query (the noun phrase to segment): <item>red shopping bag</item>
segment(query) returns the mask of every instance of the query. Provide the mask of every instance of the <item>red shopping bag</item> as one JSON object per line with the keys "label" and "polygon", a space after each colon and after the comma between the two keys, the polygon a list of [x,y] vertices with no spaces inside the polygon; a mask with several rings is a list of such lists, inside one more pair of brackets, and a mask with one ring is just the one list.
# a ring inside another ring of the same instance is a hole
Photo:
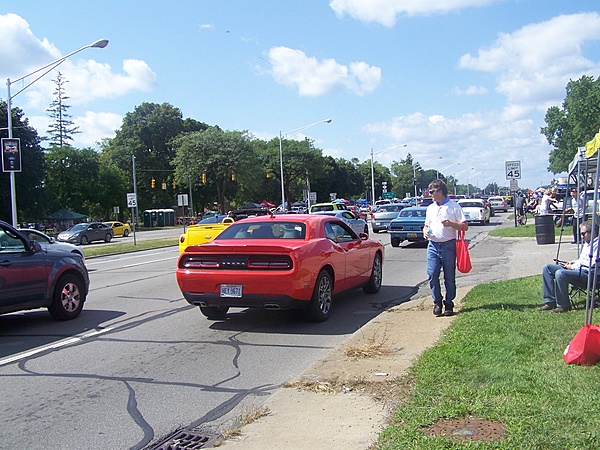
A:
{"label": "red shopping bag", "polygon": [[563,356],[567,364],[594,365],[600,360],[600,326],[596,325],[590,325],[586,324],[575,336],[565,350]]}
{"label": "red shopping bag", "polygon": [[472,268],[470,257],[468,249],[468,243],[463,239],[465,238],[464,223],[462,229],[458,233],[458,237],[456,243],[456,255],[457,269],[462,273],[468,273]]}

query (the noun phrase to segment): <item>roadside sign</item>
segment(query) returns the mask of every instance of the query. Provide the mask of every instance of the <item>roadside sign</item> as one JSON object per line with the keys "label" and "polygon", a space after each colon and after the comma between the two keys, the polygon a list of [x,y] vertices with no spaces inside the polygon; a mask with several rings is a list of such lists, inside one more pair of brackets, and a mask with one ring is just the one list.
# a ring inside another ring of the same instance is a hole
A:
{"label": "roadside sign", "polygon": [[520,161],[507,161],[505,162],[506,174],[506,178],[507,180],[516,179],[520,179],[521,177],[521,165]]}
{"label": "roadside sign", "polygon": [[178,206],[182,207],[184,206],[188,206],[188,195],[186,194],[178,194],[177,196],[178,202]]}
{"label": "roadside sign", "polygon": [[382,194],[382,198],[385,199],[392,199],[396,197],[395,192],[385,192],[383,193]]}
{"label": "roadside sign", "polygon": [[309,195],[309,200],[314,203],[315,202],[317,201],[317,193],[315,192],[310,192]]}
{"label": "roadside sign", "polygon": [[511,179],[510,182],[510,189],[511,193],[513,193],[517,192],[519,188],[518,184],[518,180],[514,179]]}
{"label": "roadside sign", "polygon": [[130,208],[136,208],[137,206],[137,201],[136,194],[134,193],[127,193],[127,207]]}

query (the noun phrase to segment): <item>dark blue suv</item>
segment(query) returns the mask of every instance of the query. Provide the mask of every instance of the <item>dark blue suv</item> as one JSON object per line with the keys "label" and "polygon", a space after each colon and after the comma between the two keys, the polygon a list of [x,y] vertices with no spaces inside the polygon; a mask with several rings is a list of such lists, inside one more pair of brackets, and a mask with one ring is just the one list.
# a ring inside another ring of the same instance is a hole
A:
{"label": "dark blue suv", "polygon": [[81,312],[89,290],[89,278],[87,269],[81,255],[62,250],[43,249],[38,242],[29,238],[7,223],[0,220],[0,314],[46,307],[52,317],[58,320],[67,320],[76,318]]}

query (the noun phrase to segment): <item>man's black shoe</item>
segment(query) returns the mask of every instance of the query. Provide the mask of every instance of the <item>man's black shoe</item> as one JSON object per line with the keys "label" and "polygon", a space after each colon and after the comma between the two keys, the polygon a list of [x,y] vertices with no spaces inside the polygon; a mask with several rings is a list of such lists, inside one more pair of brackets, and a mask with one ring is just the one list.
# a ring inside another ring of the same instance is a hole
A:
{"label": "man's black shoe", "polygon": [[454,314],[454,312],[452,308],[446,308],[443,314],[443,316],[453,316]]}
{"label": "man's black shoe", "polygon": [[442,315],[442,308],[441,304],[436,304],[438,303],[434,304],[433,313],[436,317],[438,317]]}

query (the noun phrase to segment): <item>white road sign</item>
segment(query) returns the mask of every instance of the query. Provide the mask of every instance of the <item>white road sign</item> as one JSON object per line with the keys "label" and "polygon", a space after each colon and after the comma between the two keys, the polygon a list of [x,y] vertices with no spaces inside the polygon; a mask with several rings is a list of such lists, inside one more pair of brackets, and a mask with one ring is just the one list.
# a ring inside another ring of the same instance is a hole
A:
{"label": "white road sign", "polygon": [[505,162],[506,172],[506,178],[507,180],[516,179],[521,179],[521,165],[520,161],[507,161]]}
{"label": "white road sign", "polygon": [[136,194],[134,193],[127,193],[127,207],[130,208],[136,208],[137,206],[137,201]]}

